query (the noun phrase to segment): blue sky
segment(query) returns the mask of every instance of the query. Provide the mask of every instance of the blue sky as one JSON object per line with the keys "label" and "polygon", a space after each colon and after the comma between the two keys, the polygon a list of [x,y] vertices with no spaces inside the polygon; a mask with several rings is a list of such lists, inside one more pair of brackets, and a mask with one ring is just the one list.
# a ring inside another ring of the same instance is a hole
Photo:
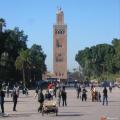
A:
{"label": "blue sky", "polygon": [[0,0],[0,17],[1,17],[5,19],[7,24],[7,28],[11,28],[12,29],[16,26],[24,30],[25,34],[29,35],[28,36],[28,47],[31,47],[34,43],[39,44],[42,46],[43,50],[47,56],[46,62],[48,70],[52,71],[53,65],[53,24],[55,24],[56,20],[56,15],[57,7],[61,6],[61,7],[64,12],[65,23],[68,25],[68,69],[71,70],[79,65],[75,62],[75,56],[78,51],[83,49],[86,47],[90,47],[94,45],[104,43],[108,43],[110,44],[113,38],[120,38],[120,0]]}

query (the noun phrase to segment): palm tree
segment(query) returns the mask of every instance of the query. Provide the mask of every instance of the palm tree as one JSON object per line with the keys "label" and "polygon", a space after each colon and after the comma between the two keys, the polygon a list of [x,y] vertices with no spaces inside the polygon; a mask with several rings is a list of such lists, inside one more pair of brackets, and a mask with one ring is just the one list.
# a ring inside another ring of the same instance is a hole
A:
{"label": "palm tree", "polygon": [[4,19],[2,18],[0,18],[0,32],[2,32],[3,27],[6,27],[6,23]]}
{"label": "palm tree", "polygon": [[29,54],[29,50],[28,49],[26,50],[22,50],[20,53],[20,54],[17,58],[15,62],[16,69],[21,70],[22,70],[23,78],[23,85],[26,86],[25,73],[25,69],[29,68],[30,66]]}

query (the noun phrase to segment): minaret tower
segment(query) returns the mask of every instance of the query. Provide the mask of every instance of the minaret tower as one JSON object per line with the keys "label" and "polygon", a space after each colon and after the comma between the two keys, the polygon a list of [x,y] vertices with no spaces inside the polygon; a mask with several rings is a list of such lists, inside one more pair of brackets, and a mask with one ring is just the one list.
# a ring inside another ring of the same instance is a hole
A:
{"label": "minaret tower", "polygon": [[61,9],[61,8],[57,10],[56,17],[56,23],[57,24],[53,25],[53,71],[56,77],[57,78],[61,80],[67,80],[67,26],[68,25],[64,24],[64,14],[62,10]]}

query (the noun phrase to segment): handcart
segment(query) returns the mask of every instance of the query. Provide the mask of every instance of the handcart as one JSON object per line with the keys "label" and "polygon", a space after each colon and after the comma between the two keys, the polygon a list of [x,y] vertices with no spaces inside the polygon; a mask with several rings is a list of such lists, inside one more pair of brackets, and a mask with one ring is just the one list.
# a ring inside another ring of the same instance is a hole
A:
{"label": "handcart", "polygon": [[58,114],[58,109],[57,102],[53,100],[45,100],[43,104],[42,110],[42,114],[43,116],[46,112],[46,114],[52,113],[55,113],[56,117]]}

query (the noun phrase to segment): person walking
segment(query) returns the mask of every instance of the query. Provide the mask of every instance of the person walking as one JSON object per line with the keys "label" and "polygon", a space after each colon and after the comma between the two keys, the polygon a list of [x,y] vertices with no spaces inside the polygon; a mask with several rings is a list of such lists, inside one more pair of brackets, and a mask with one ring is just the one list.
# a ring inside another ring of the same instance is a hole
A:
{"label": "person walking", "polygon": [[76,91],[77,89],[77,98],[81,98],[81,89],[80,85],[78,85]]}
{"label": "person walking", "polygon": [[14,86],[13,91],[16,91],[17,96],[19,97],[19,91],[20,93],[19,85],[16,83]]}
{"label": "person walking", "polygon": [[53,90],[54,94],[54,95],[56,99],[56,94],[57,90],[56,83]]}
{"label": "person walking", "polygon": [[87,100],[87,93],[86,95],[87,90],[84,88],[83,87],[82,94],[82,101],[86,100],[85,101]]}
{"label": "person walking", "polygon": [[38,109],[38,112],[42,112],[42,109],[44,101],[44,96],[42,92],[42,88],[39,92],[38,90],[38,101],[40,105]]}
{"label": "person walking", "polygon": [[112,91],[112,83],[110,81],[109,90],[111,94]]}
{"label": "person walking", "polygon": [[47,88],[45,95],[45,99],[48,100],[52,100],[53,98],[53,97]]}
{"label": "person walking", "polygon": [[39,89],[40,88],[36,87],[35,92],[35,97],[34,95],[35,99],[38,94]]}
{"label": "person walking", "polygon": [[101,94],[102,93],[98,92],[98,99],[100,103],[101,101]]}
{"label": "person walking", "polygon": [[60,87],[57,91],[57,98],[58,104],[60,107],[61,99],[61,90]]}
{"label": "person walking", "polygon": [[6,88],[6,94],[8,98],[9,96],[9,85],[7,85]]}
{"label": "person walking", "polygon": [[1,107],[2,115],[4,115],[4,100],[5,94],[1,86],[0,91],[0,101]]}
{"label": "person walking", "polygon": [[65,90],[65,88],[64,86],[61,93],[63,104],[63,106],[67,106],[67,101],[66,103],[67,95],[67,94]]}
{"label": "person walking", "polygon": [[108,105],[108,98],[107,89],[108,88],[104,87],[103,92],[103,106],[106,101],[106,105]]}
{"label": "person walking", "polygon": [[14,87],[12,95],[13,97],[13,104],[14,102],[13,107],[13,111],[16,111],[17,100],[19,95],[18,96],[18,92]]}

